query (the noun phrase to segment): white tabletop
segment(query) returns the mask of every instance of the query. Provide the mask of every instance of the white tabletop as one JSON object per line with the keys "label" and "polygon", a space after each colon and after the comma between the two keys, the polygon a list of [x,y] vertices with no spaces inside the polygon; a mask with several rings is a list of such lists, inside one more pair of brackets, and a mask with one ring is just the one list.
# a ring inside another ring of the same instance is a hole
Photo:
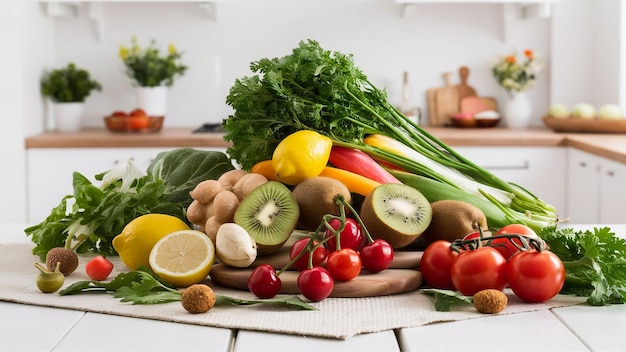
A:
{"label": "white tabletop", "polygon": [[[626,305],[594,307],[584,305],[531,312],[425,325],[425,326],[355,336],[346,340],[340,340],[208,327],[61,309],[26,305],[0,301],[0,351],[86,351],[90,350],[111,351],[333,351],[449,351],[457,350],[470,351],[626,351],[626,340],[622,335],[626,322]],[[23,233],[24,224],[0,224],[0,243],[16,243],[29,241]],[[608,225],[623,237],[626,233],[626,225]]]}

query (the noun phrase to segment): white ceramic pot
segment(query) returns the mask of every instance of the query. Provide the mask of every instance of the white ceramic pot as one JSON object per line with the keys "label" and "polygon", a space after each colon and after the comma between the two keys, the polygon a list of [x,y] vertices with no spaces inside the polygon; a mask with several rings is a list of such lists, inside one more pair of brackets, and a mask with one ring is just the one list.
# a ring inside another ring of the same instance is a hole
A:
{"label": "white ceramic pot", "polygon": [[80,130],[81,124],[81,120],[84,109],[85,102],[72,102],[70,103],[53,103],[53,111],[56,130],[62,132],[72,132]]}
{"label": "white ceramic pot", "polygon": [[529,127],[532,114],[532,108],[529,100],[525,92],[516,92],[509,96],[506,102],[505,109],[505,119],[507,127],[514,129],[524,129]]}
{"label": "white ceramic pot", "polygon": [[157,87],[136,87],[137,101],[138,107],[144,110],[150,116],[166,116],[167,100],[167,91],[168,87],[164,86],[159,86]]}

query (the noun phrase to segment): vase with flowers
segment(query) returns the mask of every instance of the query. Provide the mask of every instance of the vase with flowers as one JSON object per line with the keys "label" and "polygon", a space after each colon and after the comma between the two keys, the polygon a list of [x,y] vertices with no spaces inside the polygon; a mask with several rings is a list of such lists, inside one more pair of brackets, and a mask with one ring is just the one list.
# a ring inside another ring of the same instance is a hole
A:
{"label": "vase with flowers", "polygon": [[533,51],[526,49],[523,54],[523,58],[518,58],[517,54],[512,54],[500,59],[492,68],[492,73],[498,84],[506,90],[507,94],[504,115],[506,123],[509,128],[526,128],[530,125],[530,121],[532,116],[532,108],[525,91],[534,85],[538,73],[541,69],[541,63],[536,59]]}
{"label": "vase with flowers", "polygon": [[136,87],[137,97],[137,107],[143,109],[149,116],[165,116],[167,104],[167,89],[173,85],[175,78],[184,75],[188,67],[181,62],[182,54],[171,42],[166,53],[162,55],[156,44],[156,40],[151,40],[150,44],[142,48],[139,44],[137,38],[133,35],[130,48],[123,45],[120,46],[119,55],[125,67],[125,71],[128,76]]}

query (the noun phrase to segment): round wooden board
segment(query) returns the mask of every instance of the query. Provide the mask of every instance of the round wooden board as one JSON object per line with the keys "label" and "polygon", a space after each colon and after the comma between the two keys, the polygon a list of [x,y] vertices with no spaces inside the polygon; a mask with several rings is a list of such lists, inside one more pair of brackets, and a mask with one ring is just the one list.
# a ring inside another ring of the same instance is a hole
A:
{"label": "round wooden board", "polygon": [[[390,268],[378,273],[363,272],[353,280],[342,282],[336,281],[330,297],[372,297],[402,293],[416,290],[422,283],[421,273],[417,270],[423,252],[415,251],[395,251],[394,260]],[[219,263],[214,265],[210,273],[210,277],[213,282],[224,287],[243,290],[248,290],[247,281],[254,268],[261,264],[268,264],[278,270],[289,262],[289,246],[285,246],[278,253],[258,258],[249,268],[233,268]],[[297,283],[298,271],[288,270],[281,274],[282,288],[280,294],[299,294]]]}

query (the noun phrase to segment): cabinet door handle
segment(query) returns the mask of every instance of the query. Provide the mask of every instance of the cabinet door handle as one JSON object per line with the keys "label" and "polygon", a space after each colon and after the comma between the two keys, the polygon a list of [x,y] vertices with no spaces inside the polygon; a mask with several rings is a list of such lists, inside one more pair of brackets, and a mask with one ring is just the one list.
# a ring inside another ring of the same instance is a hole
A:
{"label": "cabinet door handle", "polygon": [[615,176],[615,172],[611,170],[610,170],[608,171],[607,172],[607,176],[611,177]]}
{"label": "cabinet door handle", "polygon": [[487,166],[483,166],[484,169],[491,170],[525,170],[529,169],[529,161],[527,160],[522,163],[524,164],[514,165],[507,165]]}
{"label": "cabinet door handle", "polygon": [[583,161],[581,161],[580,163],[579,161],[579,166],[584,167],[588,166],[587,165],[587,163]]}

